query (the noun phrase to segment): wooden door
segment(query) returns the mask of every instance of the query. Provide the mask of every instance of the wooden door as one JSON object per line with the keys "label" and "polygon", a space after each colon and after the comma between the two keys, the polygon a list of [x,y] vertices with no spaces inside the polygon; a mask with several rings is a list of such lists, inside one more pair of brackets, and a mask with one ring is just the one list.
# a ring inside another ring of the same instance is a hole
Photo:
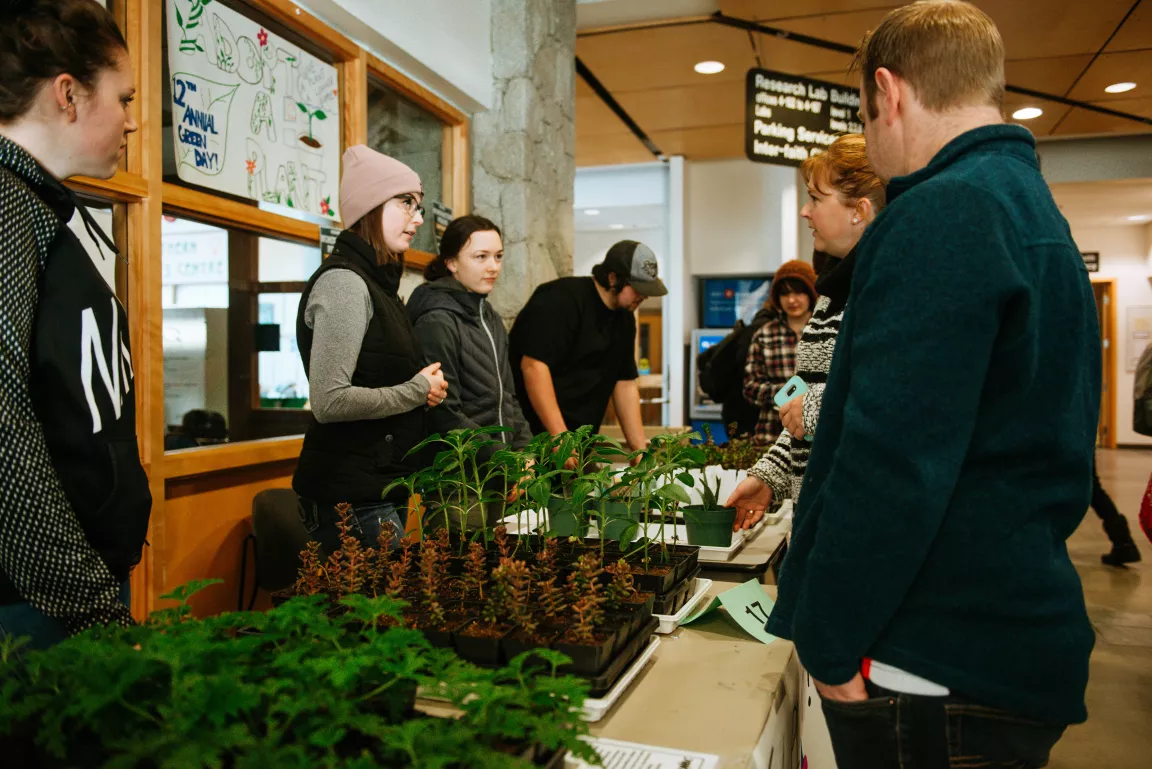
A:
{"label": "wooden door", "polygon": [[1116,283],[1115,279],[1093,279],[1092,283],[1098,312],[1102,350],[1102,386],[1100,416],[1098,432],[1097,446],[1103,448],[1115,448],[1117,444],[1116,429],[1116,312],[1115,305]]}

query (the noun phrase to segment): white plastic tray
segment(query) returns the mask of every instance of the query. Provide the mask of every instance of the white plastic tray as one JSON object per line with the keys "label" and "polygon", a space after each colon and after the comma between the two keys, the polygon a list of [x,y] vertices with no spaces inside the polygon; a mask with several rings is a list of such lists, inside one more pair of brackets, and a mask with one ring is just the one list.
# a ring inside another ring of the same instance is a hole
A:
{"label": "white plastic tray", "polygon": [[661,642],[659,638],[653,637],[649,644],[637,659],[625,672],[609,692],[602,698],[585,700],[582,716],[583,720],[594,723],[602,719],[612,708],[651,659]]}
{"label": "white plastic tray", "polygon": [[659,626],[655,632],[659,634],[669,634],[675,631],[683,620],[687,618],[697,607],[713,585],[713,580],[699,578],[695,579],[695,592],[684,605],[676,615],[662,615],[658,614],[652,615],[660,622]]}

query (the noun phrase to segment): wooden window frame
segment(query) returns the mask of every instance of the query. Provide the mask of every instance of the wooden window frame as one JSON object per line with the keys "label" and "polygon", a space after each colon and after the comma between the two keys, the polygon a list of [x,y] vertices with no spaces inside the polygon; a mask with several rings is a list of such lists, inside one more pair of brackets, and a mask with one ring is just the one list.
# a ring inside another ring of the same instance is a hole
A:
{"label": "wooden window frame", "polygon": [[[399,71],[372,54],[365,54],[366,78],[364,93],[364,124],[367,131],[367,88],[374,79],[432,115],[442,123],[442,188],[444,201],[451,206],[454,217],[465,215],[470,211],[470,121],[467,115],[431,91],[408,78]],[[435,258],[434,254],[411,248],[405,255],[406,269],[420,271]]]}

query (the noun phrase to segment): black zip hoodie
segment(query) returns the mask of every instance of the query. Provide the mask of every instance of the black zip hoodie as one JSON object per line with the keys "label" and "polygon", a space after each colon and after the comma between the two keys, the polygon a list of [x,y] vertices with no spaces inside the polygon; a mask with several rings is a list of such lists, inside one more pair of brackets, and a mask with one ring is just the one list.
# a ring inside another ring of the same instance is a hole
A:
{"label": "black zip hoodie", "polygon": [[496,437],[518,449],[525,447],[531,439],[531,430],[516,398],[514,381],[509,358],[507,333],[500,318],[483,296],[469,291],[453,277],[447,277],[417,286],[407,304],[427,364],[439,362],[449,386],[447,401],[426,413],[429,432],[444,433],[452,429],[503,426],[514,431]]}

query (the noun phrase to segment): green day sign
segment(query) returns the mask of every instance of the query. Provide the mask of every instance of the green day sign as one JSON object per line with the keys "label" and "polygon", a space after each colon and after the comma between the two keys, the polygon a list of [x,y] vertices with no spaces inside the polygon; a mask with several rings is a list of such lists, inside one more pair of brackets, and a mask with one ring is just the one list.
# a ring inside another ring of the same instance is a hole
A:
{"label": "green day sign", "polygon": [[822,152],[842,133],[862,133],[863,127],[856,118],[860,103],[859,90],[838,84],[754,68],[746,75],[746,155],[752,161],[798,167],[808,158]]}
{"label": "green day sign", "polygon": [[168,0],[167,31],[175,157],[180,180],[238,196],[283,205],[316,215],[337,218],[340,157],[340,113],[337,69],[214,0]]}

